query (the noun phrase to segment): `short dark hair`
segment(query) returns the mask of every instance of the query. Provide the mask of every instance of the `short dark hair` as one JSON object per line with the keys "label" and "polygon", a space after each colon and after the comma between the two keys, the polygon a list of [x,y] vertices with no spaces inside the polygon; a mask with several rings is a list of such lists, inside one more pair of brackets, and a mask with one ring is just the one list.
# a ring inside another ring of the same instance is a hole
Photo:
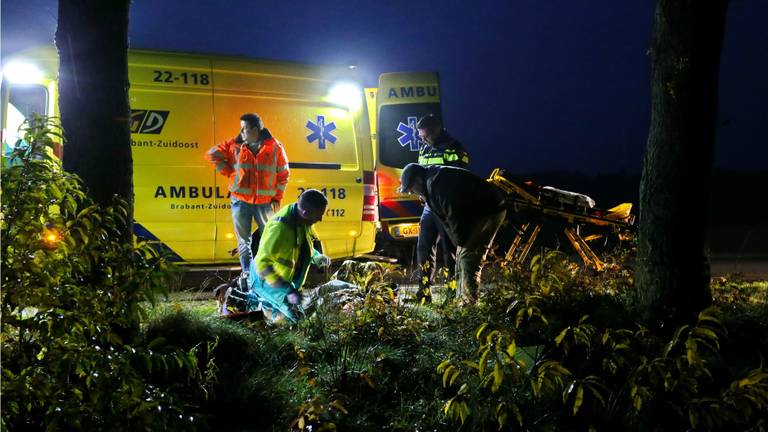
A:
{"label": "short dark hair", "polygon": [[245,122],[249,129],[257,128],[260,132],[264,128],[264,124],[262,118],[258,114],[254,113],[247,113],[240,116],[240,120]]}
{"label": "short dark hair", "polygon": [[423,178],[427,171],[425,167],[416,163],[408,163],[403,169],[400,180],[401,185],[398,190],[402,193],[406,192],[410,189],[413,184],[415,178]]}
{"label": "short dark hair", "polygon": [[315,189],[308,189],[303,192],[299,195],[298,201],[299,205],[305,210],[309,208],[317,210],[326,208],[328,203],[327,197],[319,191]]}
{"label": "short dark hair", "polygon": [[440,120],[432,114],[429,114],[422,117],[419,120],[416,125],[417,129],[429,130],[430,131],[442,128],[442,124]]}

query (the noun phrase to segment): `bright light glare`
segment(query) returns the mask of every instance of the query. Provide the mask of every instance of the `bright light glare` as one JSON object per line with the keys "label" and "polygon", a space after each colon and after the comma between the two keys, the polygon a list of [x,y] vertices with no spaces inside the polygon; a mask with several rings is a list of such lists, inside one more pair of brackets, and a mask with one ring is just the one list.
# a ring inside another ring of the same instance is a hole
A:
{"label": "bright light glare", "polygon": [[54,246],[61,241],[61,234],[57,230],[53,229],[46,229],[43,234],[43,241],[50,246]]}
{"label": "bright light glare", "polygon": [[353,237],[357,235],[357,231],[353,230],[350,230],[349,233],[349,235]]}
{"label": "bright light glare", "polygon": [[226,233],[225,235],[226,239],[233,239],[235,237],[233,233]]}
{"label": "bright light glare", "polygon": [[362,93],[358,85],[350,82],[340,82],[333,85],[328,96],[330,101],[335,104],[343,105],[354,111],[360,109],[362,102]]}
{"label": "bright light glare", "polygon": [[11,62],[4,67],[2,71],[3,76],[8,79],[9,82],[13,84],[30,84],[39,83],[43,77],[43,73],[35,64],[19,62]]}

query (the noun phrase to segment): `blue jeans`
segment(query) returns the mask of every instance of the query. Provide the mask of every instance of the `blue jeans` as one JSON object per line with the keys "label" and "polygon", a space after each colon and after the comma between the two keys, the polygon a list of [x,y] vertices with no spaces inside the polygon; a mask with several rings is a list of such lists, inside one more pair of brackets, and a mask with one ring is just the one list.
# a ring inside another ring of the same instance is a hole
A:
{"label": "blue jeans", "polygon": [[260,234],[263,233],[264,226],[273,213],[271,204],[252,204],[233,199],[231,209],[232,217],[237,240],[239,257],[242,271],[248,271],[250,264],[253,257],[251,252],[252,220],[256,220]]}

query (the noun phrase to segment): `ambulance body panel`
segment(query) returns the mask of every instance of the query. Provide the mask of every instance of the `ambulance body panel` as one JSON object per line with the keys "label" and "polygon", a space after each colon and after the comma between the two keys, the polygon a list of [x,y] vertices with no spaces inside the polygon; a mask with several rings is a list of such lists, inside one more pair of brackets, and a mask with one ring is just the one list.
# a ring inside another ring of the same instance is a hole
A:
{"label": "ambulance body panel", "polygon": [[[171,254],[176,260],[191,264],[236,264],[238,258],[231,253],[237,246],[231,219],[231,203],[228,194],[228,179],[216,173],[203,157],[210,147],[235,136],[239,131],[239,118],[243,113],[256,112],[263,118],[265,125],[285,148],[291,172],[282,205],[293,203],[304,189],[317,188],[327,195],[330,204],[323,220],[315,226],[323,252],[333,258],[357,256],[373,251],[377,225],[375,214],[365,210],[364,202],[375,200],[374,165],[362,90],[355,92],[353,72],[346,68],[316,67],[288,63],[188,54],[130,50],[129,67],[132,145],[134,164],[135,234]],[[43,78],[37,84],[45,86],[47,96],[46,115],[58,115],[55,79],[57,71],[55,50],[48,49],[12,57],[9,61],[24,61],[45,65]],[[7,121],[6,113],[15,109],[4,88],[3,140],[11,139],[10,129],[19,125]],[[333,94],[339,85],[346,86],[342,99]],[[20,87],[3,82],[12,95]]]}

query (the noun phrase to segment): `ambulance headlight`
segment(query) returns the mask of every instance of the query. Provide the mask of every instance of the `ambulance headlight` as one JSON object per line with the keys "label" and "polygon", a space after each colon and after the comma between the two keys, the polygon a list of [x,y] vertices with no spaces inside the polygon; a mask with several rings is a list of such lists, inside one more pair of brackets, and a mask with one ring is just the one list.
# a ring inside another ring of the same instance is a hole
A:
{"label": "ambulance headlight", "polygon": [[12,62],[4,66],[1,74],[12,84],[30,84],[39,83],[43,78],[43,73],[35,64],[20,62]]}
{"label": "ambulance headlight", "polygon": [[332,86],[329,92],[328,98],[330,102],[348,107],[350,110],[355,111],[361,109],[362,99],[362,91],[357,84],[350,82],[339,82]]}

